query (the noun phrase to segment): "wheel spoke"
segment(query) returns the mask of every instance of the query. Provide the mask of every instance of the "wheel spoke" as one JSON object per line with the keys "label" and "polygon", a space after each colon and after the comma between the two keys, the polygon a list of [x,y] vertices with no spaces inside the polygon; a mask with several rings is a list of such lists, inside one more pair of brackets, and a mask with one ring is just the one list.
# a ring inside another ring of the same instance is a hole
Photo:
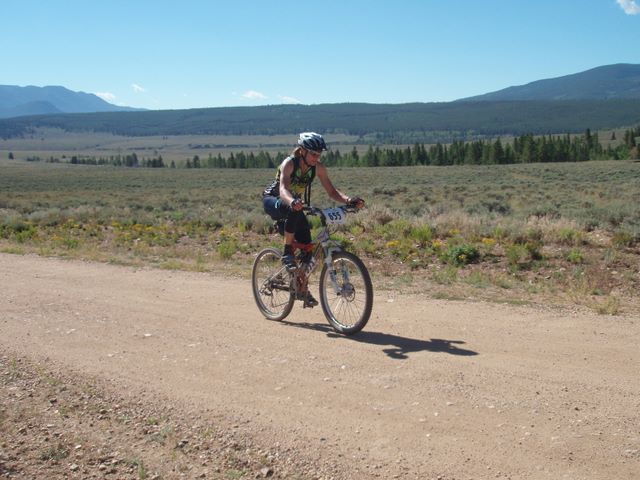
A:
{"label": "wheel spoke", "polygon": [[293,305],[293,299],[289,287],[289,277],[281,263],[279,252],[274,249],[266,249],[259,254],[256,258],[252,272],[253,292],[256,303],[261,312],[268,318],[276,320],[280,320],[286,317],[289,313]]}
{"label": "wheel spoke", "polygon": [[321,298],[325,315],[336,330],[348,334],[354,333],[362,329],[369,319],[373,297],[371,282],[366,268],[358,258],[347,252],[341,252],[334,256],[332,268],[335,273],[334,277],[337,283],[338,293],[337,293],[331,280],[332,276],[329,268],[324,269],[320,280]]}

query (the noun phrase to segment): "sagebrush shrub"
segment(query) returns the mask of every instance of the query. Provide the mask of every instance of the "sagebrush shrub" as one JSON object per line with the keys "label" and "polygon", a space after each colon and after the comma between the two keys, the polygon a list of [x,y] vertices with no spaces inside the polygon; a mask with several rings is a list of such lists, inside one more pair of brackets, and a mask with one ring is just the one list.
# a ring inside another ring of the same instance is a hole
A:
{"label": "sagebrush shrub", "polygon": [[475,262],[479,259],[480,255],[478,250],[475,246],[467,244],[453,245],[449,247],[444,254],[444,260],[451,265],[462,266]]}
{"label": "sagebrush shrub", "polygon": [[427,245],[433,238],[434,234],[434,230],[428,225],[422,225],[411,228],[409,235],[410,238],[415,241],[421,246]]}
{"label": "sagebrush shrub", "polygon": [[566,257],[569,262],[576,264],[580,264],[584,262],[584,255],[580,249],[574,248],[569,251],[569,252]]}
{"label": "sagebrush shrub", "polygon": [[560,228],[557,234],[559,242],[564,245],[577,246],[584,243],[584,233],[580,231],[570,228]]}
{"label": "sagebrush shrub", "polygon": [[620,247],[630,247],[635,243],[635,239],[633,235],[626,231],[622,231],[620,230],[615,232],[613,236],[611,241],[614,246],[619,248]]}

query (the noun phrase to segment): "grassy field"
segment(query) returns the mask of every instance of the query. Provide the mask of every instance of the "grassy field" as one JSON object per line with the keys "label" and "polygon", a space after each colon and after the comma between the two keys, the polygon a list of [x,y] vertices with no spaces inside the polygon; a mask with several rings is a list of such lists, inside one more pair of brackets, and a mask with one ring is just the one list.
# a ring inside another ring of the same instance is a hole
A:
{"label": "grassy field", "polygon": [[[197,154],[203,161],[210,155],[227,157],[231,154],[265,151],[272,155],[279,153],[288,153],[297,139],[297,135],[275,135],[271,136],[257,135],[228,136],[216,135],[149,136],[145,137],[131,137],[91,132],[65,132],[59,129],[45,128],[38,128],[32,134],[23,138],[0,138],[0,159],[7,159],[10,153],[17,159],[24,160],[28,158],[38,157],[44,160],[54,157],[63,162],[68,161],[73,156],[95,158],[135,154],[140,158],[147,157],[161,156],[167,166],[173,161],[179,167]],[[332,150],[338,150],[343,154],[351,151],[355,148],[360,155],[365,154],[369,147],[359,137],[340,134],[330,134],[325,137]],[[626,128],[596,132],[603,148],[616,148],[621,144]],[[414,145],[397,145],[384,145],[380,148],[398,149]],[[503,145],[512,144],[514,137],[502,136]]]}
{"label": "grassy field", "polygon": [[[516,303],[577,303],[610,314],[638,311],[637,293],[640,282],[640,163],[627,161],[570,164],[538,164],[501,166],[332,169],[330,173],[335,185],[346,193],[366,198],[367,208],[336,234],[369,264],[377,289],[419,292],[442,298],[469,298]],[[275,173],[269,170],[134,169],[11,161],[0,159],[0,251],[62,256],[134,265],[221,272],[248,277],[253,256],[263,246],[281,244],[261,206],[260,192]],[[318,182],[314,189],[313,202],[324,207],[330,203]]]}
{"label": "grassy field", "polygon": [[[297,139],[297,135],[249,136],[195,135],[132,137],[114,135],[106,133],[88,133],[64,132],[58,129],[39,128],[32,135],[21,138],[0,139],[0,159],[7,159],[10,151],[18,159],[24,160],[29,157],[39,157],[44,160],[52,156],[60,159],[64,157],[69,158],[73,156],[96,157],[115,155],[125,155],[135,153],[140,157],[149,157],[161,155],[167,165],[173,160],[178,166],[197,155],[201,158],[207,158],[210,153],[213,157],[220,154],[226,158],[230,153],[266,151],[273,155],[279,152],[289,152]],[[343,135],[331,135],[327,137],[334,149],[338,149],[342,152],[351,151],[358,137]],[[358,145],[357,149],[364,154],[368,147],[364,145]]]}

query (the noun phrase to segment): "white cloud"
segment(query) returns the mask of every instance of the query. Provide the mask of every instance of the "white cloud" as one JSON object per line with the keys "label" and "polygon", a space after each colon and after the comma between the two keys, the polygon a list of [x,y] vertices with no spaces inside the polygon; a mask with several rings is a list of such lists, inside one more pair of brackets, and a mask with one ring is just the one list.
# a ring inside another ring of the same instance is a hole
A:
{"label": "white cloud", "polygon": [[95,95],[106,101],[110,103],[112,103],[115,101],[116,97],[115,95],[109,92],[96,92]]}
{"label": "white cloud", "polygon": [[252,90],[250,90],[241,95],[243,96],[242,97],[253,100],[263,100],[269,98],[260,92]]}
{"label": "white cloud", "polygon": [[146,89],[141,86],[137,84],[133,83],[134,84],[131,84],[132,89],[137,93],[141,93],[146,91]]}
{"label": "white cloud", "polygon": [[618,5],[619,4],[626,14],[631,15],[633,15],[640,14],[640,7],[636,2],[635,0],[617,0]]}
{"label": "white cloud", "polygon": [[279,95],[279,97],[282,103],[291,104],[301,104],[302,102],[294,97]]}

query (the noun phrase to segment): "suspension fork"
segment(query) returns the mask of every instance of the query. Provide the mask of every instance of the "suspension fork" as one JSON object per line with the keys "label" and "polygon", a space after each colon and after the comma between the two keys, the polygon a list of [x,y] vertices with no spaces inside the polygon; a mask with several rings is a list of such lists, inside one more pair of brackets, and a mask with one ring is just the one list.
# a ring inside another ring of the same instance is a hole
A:
{"label": "suspension fork", "polygon": [[[339,285],[337,280],[336,271],[333,265],[333,253],[343,251],[340,247],[336,245],[324,245],[325,257],[325,264],[328,270],[329,274],[329,278],[332,285],[334,289],[336,295],[340,295],[342,289]],[[348,272],[342,272],[345,279],[348,281]]]}

